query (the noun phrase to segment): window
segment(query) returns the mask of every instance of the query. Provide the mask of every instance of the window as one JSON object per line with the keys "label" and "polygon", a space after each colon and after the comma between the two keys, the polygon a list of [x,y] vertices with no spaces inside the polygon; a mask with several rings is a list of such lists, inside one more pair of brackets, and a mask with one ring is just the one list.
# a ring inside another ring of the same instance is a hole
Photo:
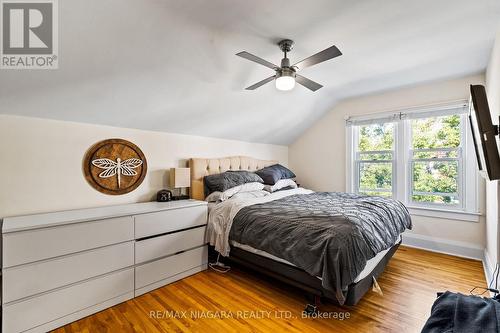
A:
{"label": "window", "polygon": [[347,123],[348,161],[347,183],[349,191],[370,195],[392,197],[401,201],[410,207],[459,212],[476,212],[476,200],[477,174],[466,114],[467,104],[465,103],[393,113],[386,113],[376,118],[366,117],[348,118]]}
{"label": "window", "polygon": [[393,197],[394,157],[394,134],[395,128],[393,123],[384,123],[382,124],[374,124],[359,127],[357,149],[356,153],[357,187],[357,192],[366,194]]}
{"label": "window", "polygon": [[410,121],[411,137],[410,164],[410,173],[411,177],[410,186],[410,201],[416,203],[427,203],[447,205],[462,206],[462,201],[463,194],[460,186],[463,181],[460,171],[463,165],[462,156],[462,117],[458,115],[447,115],[449,116],[414,119]]}

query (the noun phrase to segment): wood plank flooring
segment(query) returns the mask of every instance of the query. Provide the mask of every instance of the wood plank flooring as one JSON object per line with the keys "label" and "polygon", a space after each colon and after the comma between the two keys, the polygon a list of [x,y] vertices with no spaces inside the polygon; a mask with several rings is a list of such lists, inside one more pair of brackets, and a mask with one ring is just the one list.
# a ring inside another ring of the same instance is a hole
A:
{"label": "wood plank flooring", "polygon": [[[419,332],[427,318],[438,291],[452,290],[468,294],[473,287],[486,285],[481,262],[401,246],[378,281],[385,295],[381,296],[370,290],[355,307],[341,307],[326,303],[321,306],[320,311],[328,313],[332,318],[302,318],[301,314],[306,302],[302,292],[246,271],[235,269],[224,275],[209,270],[169,285],[80,320],[54,331],[58,333],[85,332],[237,332]],[[344,320],[338,319],[339,315],[344,315]]]}

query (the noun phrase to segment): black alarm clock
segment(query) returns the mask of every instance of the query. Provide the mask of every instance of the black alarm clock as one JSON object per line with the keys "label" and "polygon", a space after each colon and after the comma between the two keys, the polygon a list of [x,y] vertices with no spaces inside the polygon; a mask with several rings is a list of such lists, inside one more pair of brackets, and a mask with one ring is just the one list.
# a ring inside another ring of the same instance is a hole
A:
{"label": "black alarm clock", "polygon": [[172,192],[169,190],[165,190],[165,189],[157,192],[157,202],[167,202],[172,200]]}

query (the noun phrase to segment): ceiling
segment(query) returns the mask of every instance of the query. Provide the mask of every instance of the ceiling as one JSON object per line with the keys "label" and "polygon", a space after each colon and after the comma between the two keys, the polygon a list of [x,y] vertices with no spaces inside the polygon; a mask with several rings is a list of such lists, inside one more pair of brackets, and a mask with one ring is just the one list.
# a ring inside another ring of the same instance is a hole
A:
{"label": "ceiling", "polygon": [[[314,1],[254,0],[250,1],[218,0],[161,1],[107,0],[66,1],[59,1],[59,69],[32,71],[0,70],[0,113],[47,118],[266,143],[289,144],[341,99],[436,80],[483,72],[486,67],[500,19],[500,0],[410,0],[360,1],[318,0]],[[273,82],[253,91],[245,91],[245,87],[271,75],[272,70],[235,56],[237,52],[245,50],[277,64],[283,56],[275,43],[282,38],[291,38],[297,43],[289,56],[294,63],[334,44],[344,53],[341,57],[304,70],[301,74],[325,86],[314,93],[299,85],[289,92],[276,91]]]}

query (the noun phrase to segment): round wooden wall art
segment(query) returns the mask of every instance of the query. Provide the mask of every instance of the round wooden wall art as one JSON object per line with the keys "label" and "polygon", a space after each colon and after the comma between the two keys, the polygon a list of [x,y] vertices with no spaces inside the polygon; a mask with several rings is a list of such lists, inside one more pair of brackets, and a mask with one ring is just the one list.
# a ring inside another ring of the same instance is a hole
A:
{"label": "round wooden wall art", "polygon": [[146,159],[142,151],[134,144],[128,141],[121,139],[108,139],[94,144],[87,152],[83,161],[83,169],[85,177],[91,186],[103,193],[113,195],[121,195],[132,191],[138,187],[144,179],[147,171],[147,164]]}

